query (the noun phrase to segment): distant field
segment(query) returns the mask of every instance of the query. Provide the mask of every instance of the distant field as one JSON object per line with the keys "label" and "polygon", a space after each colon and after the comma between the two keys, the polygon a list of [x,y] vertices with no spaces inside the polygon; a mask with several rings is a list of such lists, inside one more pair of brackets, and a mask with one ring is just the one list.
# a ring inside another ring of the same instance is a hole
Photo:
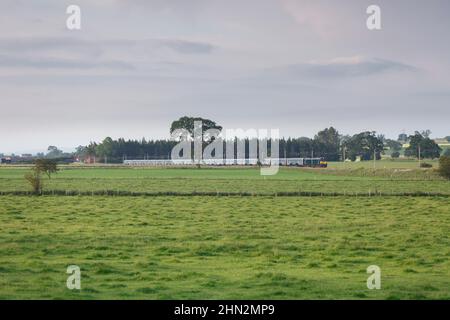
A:
{"label": "distant field", "polygon": [[[100,191],[107,190],[141,192],[240,192],[263,193],[290,192],[326,192],[357,193],[380,192],[392,194],[406,192],[425,192],[445,194],[450,194],[450,183],[438,177],[434,170],[408,169],[410,165],[408,161],[405,168],[374,169],[361,167],[359,163],[349,164],[331,164],[330,168],[322,169],[281,168],[279,173],[274,176],[261,176],[258,168],[159,168],[125,167],[78,167],[62,166],[61,171],[50,180],[45,180],[45,190]],[[0,191],[25,191],[30,189],[23,177],[29,168],[17,167],[0,167]]]}
{"label": "distant field", "polygon": [[[398,159],[394,160],[390,159],[382,159],[384,160],[379,160],[374,163],[373,161],[348,162],[330,162],[329,165],[332,168],[358,168],[356,167],[365,168],[370,168],[385,169],[383,168],[392,169],[415,169],[419,168],[419,164],[418,160],[410,160]],[[421,161],[431,164],[436,168],[438,167],[438,160],[430,160],[426,159]]]}
{"label": "distant field", "polygon": [[[425,299],[429,298],[450,299],[450,219],[448,198],[431,197],[423,198],[393,197],[371,198],[326,197],[322,198],[252,197],[47,197],[1,196],[0,204],[0,299],[32,298],[49,299],[62,298],[101,299],[110,298],[133,299],[334,299]],[[77,293],[66,289],[66,267],[71,264],[79,265],[82,271],[82,291]],[[382,290],[366,289],[366,268],[374,263],[382,270]]]}

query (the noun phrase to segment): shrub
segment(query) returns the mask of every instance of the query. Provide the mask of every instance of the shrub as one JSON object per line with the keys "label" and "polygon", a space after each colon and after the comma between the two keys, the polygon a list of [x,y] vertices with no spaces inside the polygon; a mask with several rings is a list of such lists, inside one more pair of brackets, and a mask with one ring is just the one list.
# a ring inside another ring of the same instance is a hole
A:
{"label": "shrub", "polygon": [[432,166],[433,165],[428,163],[422,162],[420,165],[421,168],[431,168]]}
{"label": "shrub", "polygon": [[399,158],[400,156],[400,152],[396,151],[391,154],[391,158]]}
{"label": "shrub", "polygon": [[439,174],[445,178],[450,180],[450,156],[441,156],[439,160]]}
{"label": "shrub", "polygon": [[32,170],[32,172],[25,174],[25,178],[30,184],[32,188],[34,193],[39,194],[42,192],[42,188],[43,186],[41,172],[38,170]]}

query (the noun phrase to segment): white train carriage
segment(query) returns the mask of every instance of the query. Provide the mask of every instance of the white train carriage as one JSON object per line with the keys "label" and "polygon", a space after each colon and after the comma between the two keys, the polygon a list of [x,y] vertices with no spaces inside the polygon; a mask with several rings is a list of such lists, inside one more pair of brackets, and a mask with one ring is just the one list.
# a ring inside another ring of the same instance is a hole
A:
{"label": "white train carriage", "polygon": [[236,165],[235,159],[224,159],[224,164],[227,165]]}
{"label": "white train carriage", "polygon": [[187,166],[195,164],[192,160],[178,159],[174,160],[124,160],[123,164],[127,165],[134,166]]}
{"label": "white train carriage", "polygon": [[304,159],[302,158],[287,158],[285,162],[285,165],[290,166],[303,166],[304,164]]}
{"label": "white train carriage", "polygon": [[225,165],[225,160],[223,159],[204,159],[200,162],[204,165],[215,166],[220,166]]}
{"label": "white train carriage", "polygon": [[[264,166],[273,166],[271,165],[288,166],[313,167],[327,167],[327,162],[322,158],[266,158],[258,160],[257,158],[241,158],[237,159],[202,159],[199,164],[210,166],[231,166],[235,165],[244,166],[254,166],[258,165],[258,161]],[[197,165],[199,162],[191,159],[176,159],[172,160],[124,160],[124,165],[137,166],[190,166]]]}

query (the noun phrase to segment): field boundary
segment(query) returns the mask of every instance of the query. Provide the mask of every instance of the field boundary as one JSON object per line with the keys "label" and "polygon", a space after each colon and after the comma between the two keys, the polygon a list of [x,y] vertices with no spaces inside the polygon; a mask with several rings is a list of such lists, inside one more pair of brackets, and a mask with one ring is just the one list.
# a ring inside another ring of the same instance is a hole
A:
{"label": "field boundary", "polygon": [[74,190],[45,190],[38,194],[31,191],[0,191],[0,196],[123,196],[128,196],[135,197],[144,196],[151,197],[166,196],[187,197],[191,196],[244,197],[343,197],[406,197],[450,197],[450,194],[435,192],[380,192],[376,191],[370,192],[316,192],[301,191],[295,192],[225,192],[221,191],[215,192],[173,192],[169,191],[159,192],[137,192],[113,190],[80,191]]}
{"label": "field boundary", "polygon": [[[57,181],[65,180],[69,181],[88,180],[121,180],[125,181],[130,180],[135,180],[139,181],[144,180],[166,180],[170,181],[175,180],[192,180],[225,181],[240,181],[244,180],[259,181],[265,181],[263,182],[271,181],[290,182],[294,181],[303,182],[354,182],[367,181],[384,182],[388,181],[393,182],[447,182],[448,180],[440,177],[436,178],[435,177],[428,179],[398,178],[388,178],[378,177],[374,179],[368,176],[364,177],[356,176],[348,176],[348,178],[332,179],[315,179],[311,178],[305,179],[281,179],[277,178],[265,180],[262,180],[260,176],[255,177],[250,177],[236,178],[222,177],[218,178],[214,177],[145,177],[111,177],[62,177],[64,178],[56,177],[52,178],[52,180]],[[0,177],[0,180],[5,180],[24,181],[23,177]],[[361,178],[370,178],[372,179],[359,179]]]}

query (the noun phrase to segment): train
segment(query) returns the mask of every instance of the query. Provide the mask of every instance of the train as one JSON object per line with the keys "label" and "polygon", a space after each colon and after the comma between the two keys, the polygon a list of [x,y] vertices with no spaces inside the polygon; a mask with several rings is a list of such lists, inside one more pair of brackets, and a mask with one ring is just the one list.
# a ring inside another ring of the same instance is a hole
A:
{"label": "train", "polygon": [[278,164],[279,166],[312,167],[326,168],[328,164],[323,157],[319,158],[268,158],[261,160],[254,158],[230,159],[203,159],[199,161],[195,161],[190,159],[158,160],[124,160],[122,164],[133,166],[193,166],[197,165],[214,166],[255,166],[260,165],[265,166],[269,166]]}

